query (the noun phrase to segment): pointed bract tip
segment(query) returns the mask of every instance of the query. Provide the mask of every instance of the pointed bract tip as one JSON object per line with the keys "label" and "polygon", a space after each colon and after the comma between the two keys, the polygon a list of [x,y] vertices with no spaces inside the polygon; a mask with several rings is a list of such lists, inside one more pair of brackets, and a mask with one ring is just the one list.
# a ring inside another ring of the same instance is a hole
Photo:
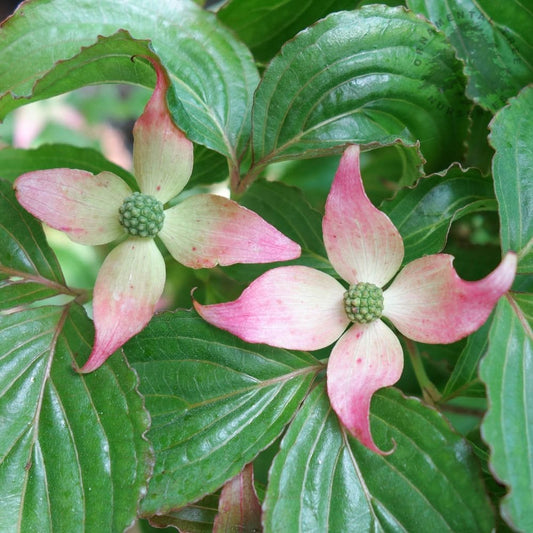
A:
{"label": "pointed bract tip", "polygon": [[191,175],[193,167],[193,146],[182,130],[177,127],[173,120],[167,104],[167,93],[170,88],[170,83],[167,75],[161,64],[152,58],[147,57],[156,71],[157,79],[153,92],[142,114],[135,123],[133,130],[134,141],[133,154],[135,175],[142,193],[151,195],[163,203],[167,202],[178,194],[185,186]]}

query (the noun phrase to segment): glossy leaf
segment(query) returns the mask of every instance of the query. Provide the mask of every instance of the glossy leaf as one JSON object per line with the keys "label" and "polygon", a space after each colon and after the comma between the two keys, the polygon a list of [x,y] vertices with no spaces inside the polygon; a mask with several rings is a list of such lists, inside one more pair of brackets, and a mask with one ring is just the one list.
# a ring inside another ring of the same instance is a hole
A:
{"label": "glossy leaf", "polygon": [[[5,69],[0,76],[0,88],[14,97],[29,97],[36,81],[62,64],[57,61],[73,58],[70,63],[70,75],[61,86],[63,91],[80,86],[77,77],[81,67],[83,75],[83,84],[103,81],[100,72],[108,72],[108,82],[131,81],[131,72],[142,67],[127,58],[127,40],[122,50],[126,55],[116,58],[104,51],[98,61],[98,69],[86,67],[82,60],[78,66],[75,56],[84,57],[82,47],[93,46],[98,35],[108,37],[122,29],[138,40],[150,39],[153,50],[169,73],[172,89],[168,96],[172,114],[178,126],[193,140],[225,155],[234,161],[249,137],[252,95],[258,83],[258,74],[248,49],[217,21],[215,16],[189,1],[162,0],[147,6],[144,0],[105,0],[97,3],[80,0],[54,0],[54,2],[30,2],[25,4],[3,25],[0,35],[0,53],[5,64],[17,64],[17,69]],[[130,56],[137,53],[137,45],[132,44]],[[26,100],[17,100],[20,106]]]}
{"label": "glossy leaf", "polygon": [[441,251],[444,247],[451,223],[463,216],[477,210],[495,209],[491,180],[481,177],[480,172],[474,169],[463,170],[458,166],[454,165],[444,172],[432,175],[418,181],[415,187],[403,189],[389,202],[385,202],[381,207],[390,217],[404,239],[405,251],[404,264],[422,256]]}
{"label": "glossy leaf", "polygon": [[321,18],[332,12],[355,8],[358,2],[353,0],[323,0],[319,2],[311,0],[284,0],[269,5],[262,0],[230,0],[218,11],[217,16],[222,22],[235,31],[242,41],[248,45],[257,60],[265,62],[271,59],[283,44],[290,39],[299,31],[309,26]]}
{"label": "glossy leaf", "polygon": [[469,104],[464,96],[464,79],[453,49],[431,25],[400,8],[372,5],[355,11],[332,14],[299,34],[285,46],[269,65],[255,95],[253,115],[253,148],[256,174],[266,163],[282,159],[312,157],[332,150],[340,152],[342,144],[353,143],[367,145],[390,144],[399,139],[411,147],[418,140],[429,171],[439,170],[460,159],[463,149],[462,144],[466,131]]}
{"label": "glossy leaf", "polygon": [[151,462],[149,444],[143,437],[149,421],[136,387],[136,377],[118,354],[97,372],[83,377],[73,372],[72,365],[86,358],[93,338],[91,324],[81,307],[75,305],[63,307],[45,306],[0,316],[0,418],[3,422],[0,437],[0,526],[1,532],[52,531],[122,531],[134,521],[138,502],[145,489]]}
{"label": "glossy leaf", "polygon": [[12,309],[18,306],[46,298],[59,293],[70,293],[66,287],[60,267],[54,254],[47,244],[41,224],[22,208],[16,199],[11,183],[0,179],[0,309]]}
{"label": "glossy leaf", "polygon": [[185,505],[215,490],[236,474],[279,435],[308,391],[311,381],[322,365],[311,356],[303,352],[294,353],[261,345],[249,345],[227,333],[210,326],[193,313],[185,311],[160,315],[152,320],[149,326],[127,344],[123,350],[140,377],[140,388],[152,417],[152,426],[148,435],[156,451],[156,464],[147,495],[141,506],[143,515],[160,514]]}
{"label": "glossy leaf", "polygon": [[265,531],[491,531],[494,524],[490,505],[484,491],[479,468],[467,443],[454,433],[438,413],[414,399],[404,398],[398,390],[386,389],[374,395],[371,412],[372,432],[381,448],[389,448],[393,438],[396,444],[394,453],[384,456],[370,452],[343,430],[332,410],[323,387],[318,385],[306,400],[287,432],[272,466],[264,507]]}
{"label": "glossy leaf", "polygon": [[533,333],[519,306],[511,299],[502,298],[496,309],[490,332],[488,353],[481,362],[480,375],[486,385],[489,402],[489,409],[482,425],[482,435],[490,448],[490,467],[497,478],[508,487],[508,493],[501,503],[501,514],[511,526],[522,531],[530,531],[533,527],[533,516],[531,512],[531,498],[533,483],[533,471],[531,465],[531,435],[533,431],[533,381],[531,377],[531,369],[533,365]]}
{"label": "glossy leaf", "polygon": [[491,123],[491,133],[490,140],[496,151],[493,161],[493,172],[496,196],[498,200],[501,226],[502,251],[513,250],[519,254],[518,273],[533,273],[533,191],[531,171],[533,167],[533,148],[531,141],[533,134],[533,86],[526,89],[518,96],[511,100],[510,104],[499,112]]}
{"label": "glossy leaf", "polygon": [[[134,56],[153,56],[147,40],[141,41],[136,41],[124,30],[108,37],[98,36],[97,43],[82,49],[80,53],[69,59],[57,62],[54,67],[37,80],[31,90],[31,96],[22,100],[17,97],[17,93],[13,91],[6,92],[7,85],[6,80],[2,80],[2,88],[0,100],[0,115],[2,119],[12,110],[21,105],[59,95],[90,84],[115,82],[116,83],[132,83],[152,87],[155,83],[155,74],[151,66],[146,61],[139,59],[133,60]],[[2,48],[2,41],[0,37],[0,51]],[[5,31],[9,34],[9,25]],[[13,70],[18,73],[18,68]],[[53,40],[50,44],[55,44]]]}
{"label": "glossy leaf", "polygon": [[495,111],[505,105],[507,99],[515,94],[525,85],[533,81],[533,45],[531,41],[531,9],[522,0],[507,0],[503,2],[495,2],[491,0],[449,0],[445,2],[437,2],[430,0],[407,0],[408,7],[416,12],[424,15],[443,31],[457,51],[457,55],[466,62],[465,72],[469,78],[467,94],[485,108]]}

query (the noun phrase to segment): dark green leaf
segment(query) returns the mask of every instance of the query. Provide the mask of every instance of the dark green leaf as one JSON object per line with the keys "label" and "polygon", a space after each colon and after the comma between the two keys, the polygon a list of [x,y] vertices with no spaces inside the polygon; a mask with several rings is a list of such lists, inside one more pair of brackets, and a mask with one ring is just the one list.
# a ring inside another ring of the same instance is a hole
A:
{"label": "dark green leaf", "polygon": [[486,353],[488,346],[488,336],[492,322],[492,315],[481,328],[468,337],[465,348],[463,349],[443,392],[444,399],[453,396],[461,395],[478,396],[484,396],[485,391],[483,385],[479,382],[478,373],[478,366],[481,359]]}
{"label": "dark green leaf", "polygon": [[509,490],[501,505],[502,515],[511,526],[521,531],[531,531],[533,527],[533,516],[531,512],[531,487],[533,487],[533,472],[531,466],[531,436],[533,432],[533,413],[531,407],[531,398],[533,398],[533,381],[531,377],[531,369],[533,365],[533,333],[519,306],[511,299],[502,298],[496,309],[490,332],[488,353],[481,362],[480,375],[486,384],[489,403],[489,409],[482,425],[482,436],[491,449],[490,465],[492,470],[499,480],[507,485]]}
{"label": "dark green leaf", "polygon": [[47,244],[41,224],[23,209],[17,201],[11,183],[0,179],[0,309],[12,309],[18,306],[46,298],[59,293],[68,293],[60,267],[54,254]]}
{"label": "dark green leaf", "polygon": [[261,180],[254,183],[239,200],[241,204],[258,213],[287,236],[297,242],[308,252],[322,258],[326,257],[322,236],[321,214],[312,208],[298,189],[278,182],[269,182]]}
{"label": "dark green leaf", "polygon": [[259,61],[265,62],[271,59],[284,43],[293,37],[299,31],[305,28],[331,12],[355,8],[358,2],[353,0],[323,0],[319,2],[311,0],[283,0],[270,4],[261,0],[229,0],[218,12],[218,18],[235,31],[242,41],[247,44]]}
{"label": "dark green leaf", "polygon": [[334,150],[347,143],[371,145],[390,144],[399,139],[412,147],[418,140],[429,171],[439,170],[461,159],[468,118],[469,104],[464,95],[464,79],[461,65],[455,57],[453,49],[431,25],[403,9],[374,5],[355,11],[332,14],[298,35],[284,47],[269,65],[255,95],[253,115],[253,145],[255,166],[251,174],[258,173],[265,164],[282,159],[311,157]]}
{"label": "dark green leaf", "polygon": [[373,398],[371,412],[372,431],[379,447],[390,448],[393,438],[396,444],[394,454],[383,456],[373,453],[345,433],[332,410],[323,386],[318,386],[308,397],[289,428],[271,468],[270,481],[264,505],[264,523],[267,531],[391,531],[432,531],[483,531],[490,532],[494,525],[491,508],[481,480],[480,470],[466,441],[453,432],[440,415],[417,400],[403,397],[398,390],[388,389],[378,392]]}
{"label": "dark green leaf", "polygon": [[[62,65],[58,61],[69,60],[70,75],[60,83],[63,91],[95,82],[132,81],[140,68],[138,83],[153,83],[154,77],[142,59],[133,62],[127,57],[137,53],[140,45],[120,34],[124,39],[120,57],[114,57],[114,47],[107,51],[104,38],[94,45],[99,34],[107,38],[120,30],[126,30],[136,40],[150,39],[153,50],[169,73],[172,89],[168,96],[171,111],[177,124],[193,140],[225,155],[236,165],[237,155],[248,141],[251,126],[250,113],[253,92],[259,79],[251,54],[246,47],[218,22],[215,16],[189,1],[164,0],[147,5],[144,0],[104,0],[96,3],[79,0],[54,0],[54,2],[30,2],[25,4],[3,25],[0,36],[0,53],[5,64],[16,64],[18,68],[4,69],[0,77],[0,86],[5,94],[11,93],[13,97],[30,97],[36,81]],[[99,63],[97,68],[86,64],[84,58],[92,51],[95,55],[92,64]],[[84,76],[78,80],[79,68]],[[82,46],[92,48],[82,51]],[[25,100],[18,100],[19,106]]]}
{"label": "dark green leaf", "polygon": [[533,135],[533,86],[526,89],[507,106],[499,112],[491,123],[491,133],[490,140],[496,151],[493,161],[493,172],[496,196],[499,204],[502,246],[503,251],[512,250],[519,254],[518,273],[533,273],[533,191],[531,171],[533,167],[533,146],[531,142]]}
{"label": "dark green leaf", "polygon": [[[366,151],[361,154],[361,170],[365,191],[372,202],[378,206],[384,199],[390,199],[399,188],[412,185],[422,174],[422,167],[423,161],[417,147],[406,147],[397,143],[376,150]],[[267,178],[279,180],[287,184],[296,186],[301,189],[312,206],[323,212],[326,199],[339,163],[339,155],[314,159],[284,161],[267,167]]]}
{"label": "dark green leaf", "polygon": [[304,352],[294,353],[261,345],[251,345],[209,325],[193,313],[183,311],[159,315],[138,335],[125,346],[125,352],[140,378],[140,388],[152,417],[152,427],[148,435],[156,450],[156,465],[146,498],[142,502],[143,515],[160,514],[182,506],[212,492],[237,473],[279,435],[306,394],[314,377],[323,367],[318,361]]}
{"label": "dark green leaf", "polygon": [[194,163],[193,172],[189,181],[186,187],[187,188],[215,183],[223,181],[228,178],[228,163],[227,159],[218,153],[199,145],[194,146]]}
{"label": "dark green leaf", "polygon": [[[180,531],[188,533],[212,533],[214,521],[218,511],[218,495],[209,495],[197,502],[167,514],[150,516],[150,523],[159,528],[170,526],[174,526]],[[149,529],[155,533],[159,533],[161,529]],[[144,527],[142,531],[148,531]]]}
{"label": "dark green leaf", "polygon": [[493,114],[476,105],[472,110],[471,115],[471,124],[467,141],[467,152],[465,158],[464,166],[479,168],[483,175],[488,175],[491,170],[491,165],[494,151],[490,145],[487,138],[489,131],[488,126]]}
{"label": "dark green leaf", "polygon": [[[312,207],[323,213],[326,200],[328,194],[337,168],[338,168],[340,157],[337,155],[311,159],[290,160],[270,165],[266,170],[265,174],[267,180],[273,180],[282,182],[288,185],[295,186],[303,192],[306,201],[308,201]],[[368,154],[371,152],[365,152],[362,157]]]}
{"label": "dark green leaf", "polygon": [[1,532],[53,531],[70,533],[74,531],[123,531],[135,518],[138,501],[145,487],[151,461],[149,446],[143,435],[148,426],[148,418],[136,388],[136,377],[117,354],[96,372],[82,377],[73,371],[72,365],[86,358],[93,340],[91,323],[81,308],[75,305],[63,307],[42,307],[0,316],[0,417],[2,424],[0,439],[0,526]]}
{"label": "dark green leaf", "polygon": [[423,174],[423,165],[425,161],[422,156],[418,146],[407,147],[399,143],[373,150],[361,153],[361,171],[366,192],[373,203],[379,204],[384,200],[391,197],[399,188],[413,185]]}
{"label": "dark green leaf", "polygon": [[399,192],[393,200],[382,205],[383,211],[388,214],[404,239],[405,251],[404,263],[424,255],[441,251],[445,245],[448,232],[452,222],[469,213],[479,210],[494,209],[493,191],[491,181],[481,176],[480,172],[474,169],[464,170],[455,165],[444,172],[432,175],[420,180],[414,189],[407,188]]}
{"label": "dark green leaf", "polygon": [[505,0],[505,2],[496,2],[492,0],[448,0],[444,2],[436,2],[432,0],[407,0],[407,5],[416,12],[424,15],[446,34],[452,44],[457,50],[457,55],[467,63],[465,70],[469,79],[467,94],[485,108],[495,111],[504,105],[509,97],[513,96],[525,85],[533,81],[533,46],[531,40],[531,9],[522,0]]}

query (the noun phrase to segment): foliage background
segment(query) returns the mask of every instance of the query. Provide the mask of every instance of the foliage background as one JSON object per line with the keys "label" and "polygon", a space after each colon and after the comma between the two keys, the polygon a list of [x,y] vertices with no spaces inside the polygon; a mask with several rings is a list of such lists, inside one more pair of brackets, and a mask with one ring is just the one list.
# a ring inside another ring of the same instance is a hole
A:
{"label": "foliage background", "polygon": [[[533,70],[532,11],[522,2],[410,0],[377,5],[331,0],[325,2],[232,0],[209,9],[185,0],[142,1],[35,0],[26,2],[0,29],[0,108],[4,146],[0,151],[0,523],[1,531],[122,531],[139,515],[161,526],[172,524],[184,531],[212,531],[222,485],[253,461],[265,531],[365,531],[447,531],[532,530],[533,477],[532,448],[532,266]],[[405,344],[406,368],[397,388],[380,391],[372,402],[372,432],[382,449],[396,441],[396,453],[382,458],[363,448],[340,427],[324,392],[324,373],[328,349],[315,353],[294,352],[245,343],[202,322],[189,308],[191,287],[203,302],[228,301],[270,264],[191,271],[167,260],[168,283],[159,316],[97,372],[83,377],[72,372],[72,362],[86,360],[93,337],[89,306],[82,307],[75,299],[91,286],[107,249],[74,247],[47,231],[15,202],[11,182],[26,170],[61,167],[110,170],[131,181],[126,133],[142,110],[156,78],[145,56],[154,54],[169,72],[172,87],[167,100],[174,120],[195,143],[195,170],[187,189],[192,193],[229,183],[232,195],[302,245],[301,263],[332,273],[320,238],[323,206],[343,145],[356,142],[364,146],[363,175],[371,200],[390,216],[406,242],[406,261],[443,250],[456,255],[455,267],[465,279],[479,279],[497,265],[503,252],[514,249],[519,254],[519,275],[486,324],[467,339],[450,346]],[[40,123],[44,128],[23,148],[15,147],[19,125]],[[250,518],[236,517],[236,525],[248,527]]]}

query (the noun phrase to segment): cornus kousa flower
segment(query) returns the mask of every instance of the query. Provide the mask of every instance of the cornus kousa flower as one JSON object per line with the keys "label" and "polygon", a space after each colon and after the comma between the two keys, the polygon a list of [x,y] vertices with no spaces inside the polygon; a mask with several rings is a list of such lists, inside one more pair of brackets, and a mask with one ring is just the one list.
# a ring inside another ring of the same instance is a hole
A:
{"label": "cornus kousa flower", "polygon": [[156,87],[143,113],[134,125],[134,171],[140,190],[135,192],[119,177],[109,172],[102,172],[96,175],[82,170],[58,169],[30,172],[20,176],[15,183],[17,198],[24,208],[50,226],[64,232],[75,242],[90,245],[104,244],[126,236],[107,256],[98,274],[94,289],[93,312],[96,334],[92,353],[80,372],[89,372],[99,367],[115,351],[147,324],[163,291],[165,280],[165,262],[153,239],[157,234],[175,259],[188,267],[199,268],[233,264],[239,262],[269,262],[291,259],[300,256],[300,248],[256,214],[223,197],[206,194],[192,196],[165,210],[164,205],[184,188],[192,172],[193,158],[193,145],[170,119],[165,98],[168,82],[160,66],[153,61],[157,74]]}
{"label": "cornus kousa flower", "polygon": [[346,428],[367,447],[382,454],[373,441],[369,423],[369,408],[372,395],[377,389],[394,384],[401,376],[403,365],[403,354],[399,340],[382,318],[386,318],[402,334],[416,341],[427,343],[452,343],[470,334],[482,325],[499,299],[511,286],[516,270],[516,255],[509,252],[499,266],[484,279],[474,282],[462,281],[452,267],[453,258],[446,254],[431,255],[415,260],[402,269],[391,284],[387,285],[401,266],[404,254],[403,239],[388,217],[372,205],[364,191],[359,169],[359,147],[351,146],[344,153],[327,200],[323,222],[323,236],[329,260],[347,287],[326,273],[303,266],[289,266],[273,269],[258,278],[233,302],[203,306],[195,301],[195,307],[201,316],[209,322],[232,333],[249,342],[259,342],[289,349],[314,350],[326,347],[335,341],[327,366],[327,390],[333,408]]}

